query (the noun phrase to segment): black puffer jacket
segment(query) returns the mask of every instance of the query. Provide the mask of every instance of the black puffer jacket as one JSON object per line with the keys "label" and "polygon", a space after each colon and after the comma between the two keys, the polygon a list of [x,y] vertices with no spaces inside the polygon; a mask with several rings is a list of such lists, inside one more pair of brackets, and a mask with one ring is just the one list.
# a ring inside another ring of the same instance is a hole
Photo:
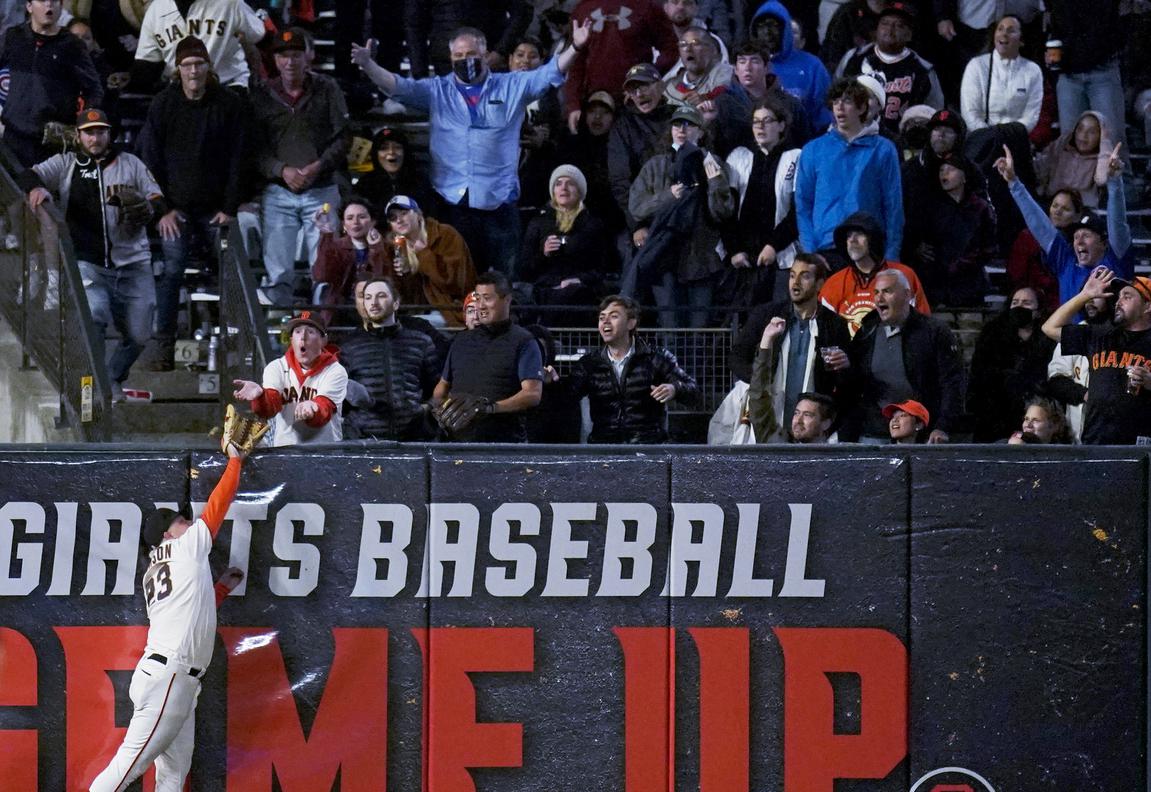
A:
{"label": "black puffer jacket", "polygon": [[424,427],[421,405],[430,395],[438,379],[442,362],[431,339],[423,333],[396,325],[365,330],[358,330],[345,340],[341,348],[340,361],[348,372],[348,378],[362,384],[376,401],[370,406],[357,408],[347,405],[344,417],[345,436],[350,439],[407,440],[429,439]]}
{"label": "black puffer jacket", "polygon": [[667,407],[651,396],[652,386],[671,384],[676,388],[675,400],[690,405],[697,401],[699,393],[695,380],[681,368],[673,354],[665,348],[650,346],[641,339],[636,339],[633,356],[625,365],[622,381],[617,381],[605,346],[583,356],[572,371],[570,386],[575,396],[589,396],[592,430],[588,439],[590,443],[623,443],[642,444],[667,442],[668,437],[665,426]]}

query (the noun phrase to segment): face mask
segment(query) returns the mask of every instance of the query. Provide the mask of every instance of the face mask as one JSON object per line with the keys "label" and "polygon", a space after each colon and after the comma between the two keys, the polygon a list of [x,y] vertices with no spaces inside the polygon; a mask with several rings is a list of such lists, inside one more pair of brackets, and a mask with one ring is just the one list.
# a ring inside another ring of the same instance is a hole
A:
{"label": "face mask", "polygon": [[1031,309],[1021,306],[1016,306],[1009,309],[1009,319],[1012,325],[1017,328],[1023,328],[1032,324],[1034,320],[1034,315]]}
{"label": "face mask", "polygon": [[453,61],[452,66],[454,74],[463,82],[470,84],[476,83],[483,74],[484,61],[482,57],[476,56]]}

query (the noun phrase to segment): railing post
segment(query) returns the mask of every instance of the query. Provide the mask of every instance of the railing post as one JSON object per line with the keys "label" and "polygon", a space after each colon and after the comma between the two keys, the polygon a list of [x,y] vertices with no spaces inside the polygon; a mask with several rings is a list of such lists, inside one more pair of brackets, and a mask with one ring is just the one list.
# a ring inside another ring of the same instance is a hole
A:
{"label": "railing post", "polygon": [[21,343],[21,369],[26,370],[32,369],[29,342],[29,307],[31,303],[31,279],[30,274],[31,266],[30,239],[31,211],[25,204],[19,214],[20,218],[22,274],[21,279],[21,291],[22,299],[19,306],[21,319],[19,328]]}

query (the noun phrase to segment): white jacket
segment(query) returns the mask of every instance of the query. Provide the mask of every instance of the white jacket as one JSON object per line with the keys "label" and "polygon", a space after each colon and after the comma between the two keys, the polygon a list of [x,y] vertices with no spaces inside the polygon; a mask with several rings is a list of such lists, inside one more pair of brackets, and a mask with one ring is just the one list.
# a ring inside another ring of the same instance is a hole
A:
{"label": "white jacket", "polygon": [[[791,149],[783,152],[776,171],[774,180],[776,197],[774,225],[778,226],[784,220],[794,204],[795,187],[800,149]],[[736,215],[744,200],[748,186],[754,158],[753,152],[741,146],[730,152],[726,160],[732,187],[738,191],[738,203]],[[798,250],[798,240],[782,251],[777,251],[776,263],[780,269],[790,269]],[[759,251],[748,251],[755,254]]]}

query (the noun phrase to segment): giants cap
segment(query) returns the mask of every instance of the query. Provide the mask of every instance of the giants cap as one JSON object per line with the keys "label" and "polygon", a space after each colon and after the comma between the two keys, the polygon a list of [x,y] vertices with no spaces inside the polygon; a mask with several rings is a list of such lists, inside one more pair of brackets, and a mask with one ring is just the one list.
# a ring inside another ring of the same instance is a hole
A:
{"label": "giants cap", "polygon": [[321,316],[311,311],[303,311],[289,322],[287,326],[287,331],[289,334],[293,332],[295,328],[305,325],[312,327],[323,335],[327,335],[326,324]]}
{"label": "giants cap", "polygon": [[112,128],[105,111],[95,108],[89,108],[79,112],[76,121],[76,127],[78,131],[94,127],[101,127]]}
{"label": "giants cap", "polygon": [[1151,278],[1144,276],[1138,276],[1129,281],[1117,278],[1112,281],[1112,287],[1116,292],[1124,287],[1129,287],[1135,290],[1145,302],[1151,302]]}

